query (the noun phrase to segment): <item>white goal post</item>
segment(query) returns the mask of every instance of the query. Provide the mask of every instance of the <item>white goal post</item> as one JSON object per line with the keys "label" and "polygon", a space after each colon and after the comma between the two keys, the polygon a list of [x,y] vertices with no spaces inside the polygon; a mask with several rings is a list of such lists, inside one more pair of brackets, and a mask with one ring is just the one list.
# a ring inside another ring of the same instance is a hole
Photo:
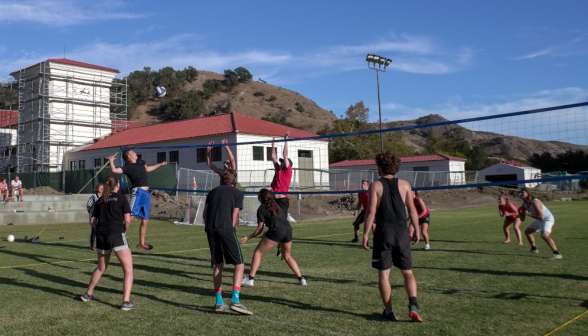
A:
{"label": "white goal post", "polygon": [[[190,195],[188,198],[187,207],[184,219],[182,222],[173,222],[177,225],[204,225],[203,216],[204,207],[205,207],[206,196],[194,196]],[[239,219],[237,225],[253,226],[257,226],[257,210],[259,206],[259,203],[256,196],[244,196],[243,210],[239,211]]]}

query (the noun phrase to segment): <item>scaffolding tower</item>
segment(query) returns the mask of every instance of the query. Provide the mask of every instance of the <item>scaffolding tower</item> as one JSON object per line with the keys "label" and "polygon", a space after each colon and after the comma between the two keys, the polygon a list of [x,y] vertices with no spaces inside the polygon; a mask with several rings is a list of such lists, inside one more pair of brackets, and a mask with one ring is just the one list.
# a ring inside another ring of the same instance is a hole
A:
{"label": "scaffolding tower", "polygon": [[16,172],[51,172],[66,169],[84,169],[85,167],[66,167],[67,163],[63,162],[64,153],[75,147],[87,144],[114,131],[119,131],[127,128],[127,78],[116,70],[64,59],[51,59],[28,68],[11,73],[18,83],[18,134],[16,168]]}

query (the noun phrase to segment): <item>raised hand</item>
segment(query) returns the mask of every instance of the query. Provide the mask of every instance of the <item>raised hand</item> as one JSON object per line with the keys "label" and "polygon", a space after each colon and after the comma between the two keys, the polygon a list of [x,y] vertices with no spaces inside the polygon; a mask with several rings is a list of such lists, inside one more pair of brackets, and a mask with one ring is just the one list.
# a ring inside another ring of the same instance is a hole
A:
{"label": "raised hand", "polygon": [[210,141],[208,144],[209,146],[207,148],[207,152],[210,152],[212,149],[213,148],[212,145],[214,145],[214,141]]}
{"label": "raised hand", "polygon": [[226,146],[228,144],[228,140],[227,139],[223,139],[221,142],[222,142],[222,144]]}

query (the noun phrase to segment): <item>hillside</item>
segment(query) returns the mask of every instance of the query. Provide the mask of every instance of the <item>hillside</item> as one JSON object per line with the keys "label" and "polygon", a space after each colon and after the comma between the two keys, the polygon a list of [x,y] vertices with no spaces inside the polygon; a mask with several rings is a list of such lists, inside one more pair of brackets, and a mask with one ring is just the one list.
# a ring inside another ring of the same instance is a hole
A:
{"label": "hillside", "polygon": [[[240,83],[230,91],[214,93],[210,98],[205,101],[205,111],[203,116],[207,116],[223,109],[231,101],[231,110],[258,118],[267,117],[285,117],[288,122],[301,129],[312,132],[316,132],[327,124],[332,123],[336,118],[335,114],[320,107],[316,103],[296,92],[269,84],[252,81]],[[147,101],[138,105],[130,120],[144,123],[149,125],[164,122],[163,116],[158,109],[160,103],[159,99],[152,98]],[[224,79],[223,75],[207,71],[198,71],[198,78],[191,83],[187,82],[181,87],[183,92],[199,91],[203,89],[203,85],[206,80],[211,79],[220,81]],[[270,97],[275,96],[275,101]],[[258,93],[257,97],[253,93]]]}

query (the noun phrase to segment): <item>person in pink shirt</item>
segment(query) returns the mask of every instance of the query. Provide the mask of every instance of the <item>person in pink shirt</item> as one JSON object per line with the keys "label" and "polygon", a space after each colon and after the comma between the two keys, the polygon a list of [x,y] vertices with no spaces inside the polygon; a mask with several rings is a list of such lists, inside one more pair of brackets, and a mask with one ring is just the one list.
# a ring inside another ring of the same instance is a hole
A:
{"label": "person in pink shirt", "polygon": [[[278,160],[274,142],[272,140],[272,148],[271,159],[272,159],[275,171],[274,177],[271,184],[271,192],[273,193],[275,201],[289,221],[290,217],[288,212],[289,208],[289,202],[288,195],[283,193],[288,193],[293,173],[292,168],[292,162],[288,157],[288,141],[284,142],[283,157]],[[281,255],[280,245],[278,244],[277,256]],[[290,136],[288,131],[284,137],[285,141]],[[275,140],[274,136],[273,140]]]}
{"label": "person in pink shirt", "polygon": [[[354,228],[354,235],[355,235],[354,239],[349,242],[353,243],[357,243],[358,241],[359,230],[360,224],[364,223],[365,219],[365,212],[367,209],[369,198],[369,194],[366,192],[362,193],[358,193],[358,203],[356,209],[353,216],[357,218],[356,219],[353,224]],[[369,181],[366,179],[362,179],[362,190],[369,190]],[[358,211],[361,209],[361,212]]]}

